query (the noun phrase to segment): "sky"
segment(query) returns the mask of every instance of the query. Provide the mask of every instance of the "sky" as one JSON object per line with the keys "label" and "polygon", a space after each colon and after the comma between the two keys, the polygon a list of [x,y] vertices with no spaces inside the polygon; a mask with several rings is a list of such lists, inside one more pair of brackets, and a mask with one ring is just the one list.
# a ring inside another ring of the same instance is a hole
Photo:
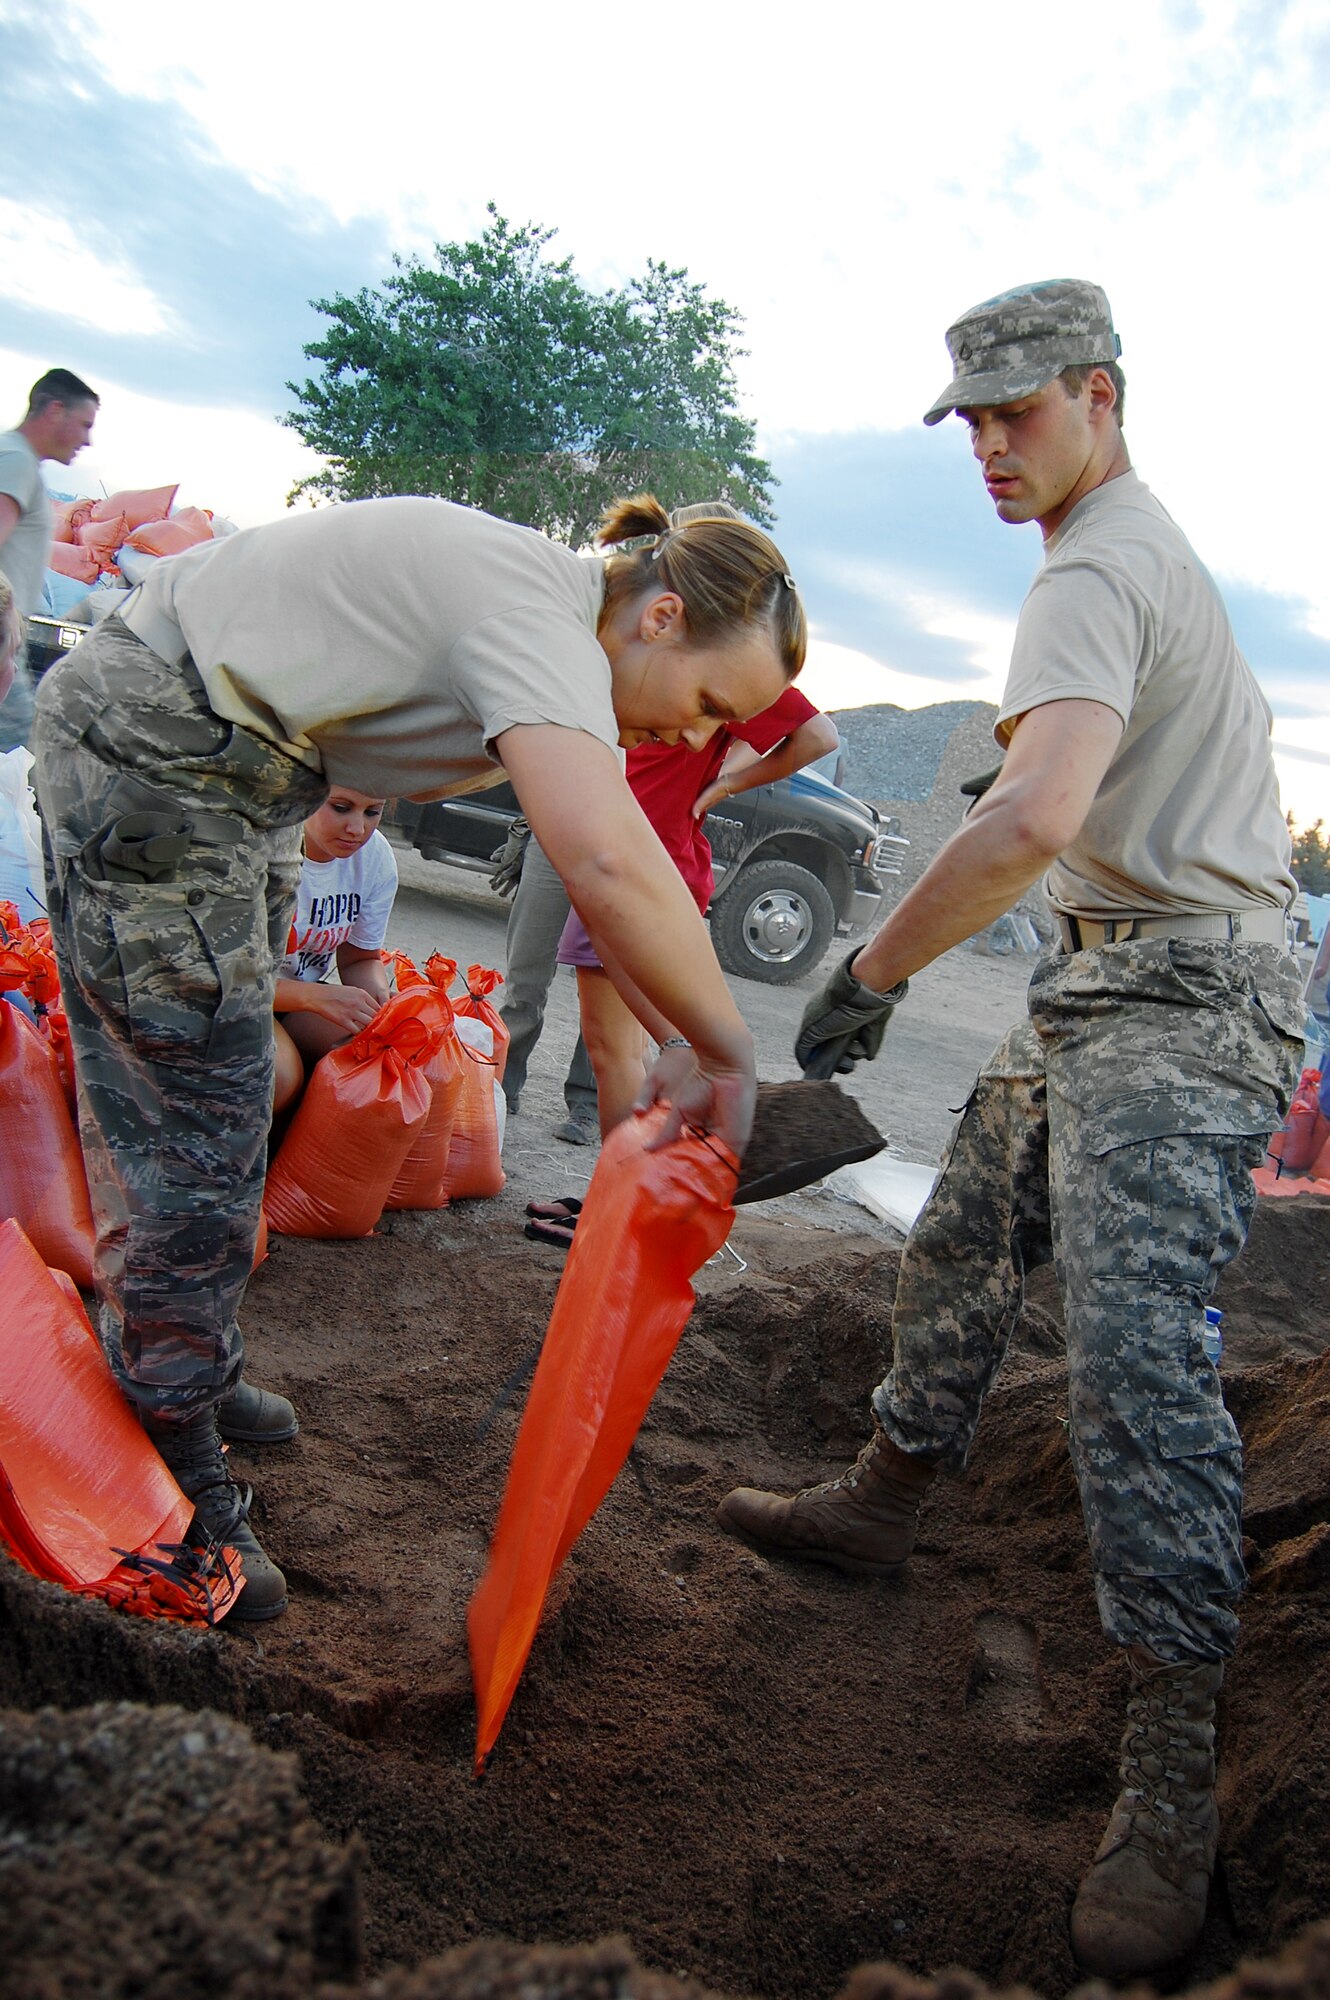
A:
{"label": "sky", "polygon": [[802,685],[822,707],[999,698],[1019,603],[1039,560],[1039,531],[995,520],[959,422],[924,430],[919,417],[950,376],[944,329],[968,306],[1022,281],[1088,276],[1108,290],[1123,345],[1132,459],[1214,572],[1271,706],[1283,798],[1301,825],[1330,812],[1330,571],[1323,478],[1298,395],[1326,318],[1325,222],[1330,206],[1330,0],[1128,0],[1108,11],[1033,0],[1003,17],[971,0],[933,11],[845,0],[836,8],[774,10],[742,0],[687,0],[595,18],[532,5],[469,10],[401,0],[377,14],[379,33],[309,0],[233,0],[224,13],[144,0],[127,13],[83,0],[0,0],[0,424],[18,420],[30,381],[52,364],[72,367],[102,394],[96,437],[58,490],[182,483],[181,497],[249,524],[276,517],[313,457],[279,419],[324,323],[311,301],[382,282],[394,257],[481,232],[491,199],[510,221],[548,225],[586,283],[619,286],[653,258],[681,268],[744,316],[740,395],[778,478],[776,535],[805,594],[814,640]]}

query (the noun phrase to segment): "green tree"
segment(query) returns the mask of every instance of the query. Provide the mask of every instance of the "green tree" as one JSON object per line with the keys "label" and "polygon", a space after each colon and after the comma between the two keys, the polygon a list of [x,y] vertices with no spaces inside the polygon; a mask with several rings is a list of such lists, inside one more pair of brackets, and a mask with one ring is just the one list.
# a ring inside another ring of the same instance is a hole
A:
{"label": "green tree", "polygon": [[574,274],[570,258],[555,262],[544,254],[555,232],[533,224],[512,228],[490,203],[490,223],[477,241],[437,245],[433,264],[399,257],[383,286],[312,302],[330,323],[324,337],[303,349],[320,373],[288,387],[299,405],[282,419],[327,460],[325,468],[298,483],[287,503],[414,493],[437,495],[537,527],[577,547],[589,539],[606,503],[617,495],[651,489],[668,506],[722,497],[762,524],[769,524],[773,471],[754,451],[754,428],[737,409],[735,372],[741,316],[679,271],[649,260],[646,273],[620,290],[594,293]]}
{"label": "green tree", "polygon": [[1321,895],[1330,893],[1330,848],[1324,836],[1324,821],[1318,818],[1311,827],[1298,831],[1290,813],[1287,817],[1292,843],[1292,869],[1300,888],[1308,894]]}

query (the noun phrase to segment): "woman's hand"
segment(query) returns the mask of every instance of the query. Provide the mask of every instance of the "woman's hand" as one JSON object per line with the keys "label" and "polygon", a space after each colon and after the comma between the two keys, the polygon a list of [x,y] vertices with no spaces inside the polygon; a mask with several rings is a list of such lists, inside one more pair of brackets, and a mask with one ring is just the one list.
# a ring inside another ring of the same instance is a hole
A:
{"label": "woman's hand", "polygon": [[674,1141],[686,1127],[712,1133],[742,1159],[752,1127],[756,1097],[756,1076],[751,1050],[744,1062],[720,1062],[702,1057],[690,1048],[667,1048],[647,1076],[634,1108],[643,1111],[662,1101],[670,1106],[670,1114],[647,1150],[656,1151]]}
{"label": "woman's hand", "polygon": [[305,1010],[316,1013],[330,1022],[350,1039],[369,1025],[378,1013],[381,1003],[377,997],[360,986],[321,982],[304,982],[309,992]]}
{"label": "woman's hand", "polygon": [[733,795],[733,788],[722,773],[699,793],[691,809],[691,814],[694,820],[701,820],[715,807]]}

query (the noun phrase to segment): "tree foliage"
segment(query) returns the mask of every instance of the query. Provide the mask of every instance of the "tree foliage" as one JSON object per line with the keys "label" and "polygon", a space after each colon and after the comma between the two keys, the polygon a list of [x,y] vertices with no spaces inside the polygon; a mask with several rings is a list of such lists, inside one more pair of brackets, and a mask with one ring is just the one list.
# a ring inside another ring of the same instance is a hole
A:
{"label": "tree foliage", "polygon": [[653,261],[621,290],[594,293],[562,262],[544,255],[555,232],[532,224],[514,228],[489,204],[490,223],[477,241],[437,245],[433,263],[399,258],[384,285],[313,302],[330,323],[324,337],[303,349],[320,373],[288,387],[299,405],[282,420],[326,459],[326,468],[297,484],[287,502],[412,493],[437,495],[531,525],[575,546],[588,541],[606,504],[617,495],[653,490],[667,506],[723,497],[762,524],[770,523],[771,467],[754,454],[754,428],[737,409],[735,371],[741,316],[679,271]]}
{"label": "tree foliage", "polygon": [[1330,845],[1324,836],[1324,821],[1318,818],[1311,827],[1298,831],[1289,813],[1288,822],[1292,843],[1292,871],[1301,889],[1312,896],[1330,894]]}

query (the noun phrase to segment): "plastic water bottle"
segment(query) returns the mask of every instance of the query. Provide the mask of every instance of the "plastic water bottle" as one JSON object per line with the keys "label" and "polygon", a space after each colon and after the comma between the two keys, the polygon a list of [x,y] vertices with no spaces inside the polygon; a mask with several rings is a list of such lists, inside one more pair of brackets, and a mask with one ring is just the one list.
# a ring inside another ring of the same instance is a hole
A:
{"label": "plastic water bottle", "polygon": [[1207,1359],[1217,1368],[1220,1364],[1222,1353],[1222,1311],[1213,1307],[1206,1307],[1205,1312],[1205,1326],[1202,1338],[1203,1350]]}

